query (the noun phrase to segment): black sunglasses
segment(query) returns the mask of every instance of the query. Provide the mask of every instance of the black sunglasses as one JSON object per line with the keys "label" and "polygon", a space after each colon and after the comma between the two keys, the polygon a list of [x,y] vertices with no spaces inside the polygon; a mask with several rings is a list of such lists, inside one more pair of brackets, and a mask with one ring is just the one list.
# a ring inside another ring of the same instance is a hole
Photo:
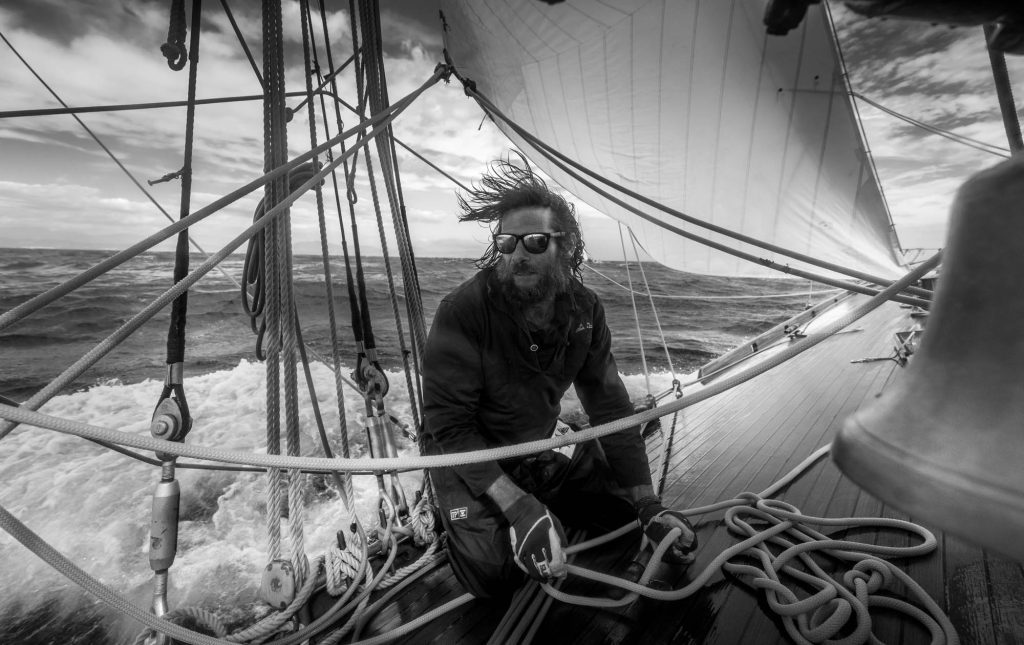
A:
{"label": "black sunglasses", "polygon": [[548,247],[550,238],[557,238],[565,236],[565,232],[556,232],[552,233],[542,232],[537,233],[515,234],[502,233],[494,234],[493,239],[495,247],[501,254],[510,254],[514,252],[520,239],[524,247],[530,254],[539,254],[544,252]]}

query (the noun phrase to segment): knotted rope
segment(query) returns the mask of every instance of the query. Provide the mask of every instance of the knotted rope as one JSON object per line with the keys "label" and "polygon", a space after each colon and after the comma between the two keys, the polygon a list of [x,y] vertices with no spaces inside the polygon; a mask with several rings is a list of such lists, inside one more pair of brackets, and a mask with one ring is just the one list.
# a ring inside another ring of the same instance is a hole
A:
{"label": "knotted rope", "polygon": [[177,71],[183,69],[188,58],[188,53],[185,47],[186,27],[186,20],[184,4],[184,0],[172,0],[167,40],[159,49],[166,59],[170,69]]}
{"label": "knotted rope", "polygon": [[347,590],[350,584],[358,575],[361,563],[361,557],[348,548],[342,549],[337,546],[333,546],[326,554],[326,591],[333,596],[339,596]]}
{"label": "knotted rope", "polygon": [[408,525],[412,532],[415,545],[421,547],[434,542],[438,539],[438,534],[435,528],[436,518],[434,506],[429,501],[427,495],[423,494],[410,511],[408,521]]}

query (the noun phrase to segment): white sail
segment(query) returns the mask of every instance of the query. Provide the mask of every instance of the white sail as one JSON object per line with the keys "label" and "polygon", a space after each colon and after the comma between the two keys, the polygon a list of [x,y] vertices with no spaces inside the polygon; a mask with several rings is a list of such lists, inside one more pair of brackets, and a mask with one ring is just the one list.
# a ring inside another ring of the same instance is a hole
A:
{"label": "white sail", "polygon": [[[891,224],[843,80],[830,26],[821,5],[812,5],[804,22],[785,37],[766,35],[762,20],[765,2],[750,0],[637,0],[609,2],[573,0],[551,5],[536,0],[442,0],[448,53],[460,74],[476,82],[479,92],[522,127],[573,160],[628,189],[699,219],[799,253],[887,278],[899,273]],[[681,238],[611,202],[561,170],[499,120],[499,127],[546,173],[567,190],[595,208],[629,225],[647,251],[666,266],[691,272],[743,276],[768,275],[773,271]],[[690,224],[627,197],[623,200],[664,222],[760,257],[799,267],[800,263]]]}

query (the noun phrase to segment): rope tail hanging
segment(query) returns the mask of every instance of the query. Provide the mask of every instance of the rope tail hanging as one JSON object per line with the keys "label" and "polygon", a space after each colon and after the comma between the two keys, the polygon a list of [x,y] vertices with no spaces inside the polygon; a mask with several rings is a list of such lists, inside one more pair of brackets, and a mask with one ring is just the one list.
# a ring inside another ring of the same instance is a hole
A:
{"label": "rope tail hanging", "polygon": [[[184,0],[172,0],[167,41],[160,46],[161,53],[166,57],[169,68],[176,71],[183,69],[188,58],[188,52],[185,48],[186,26],[186,20],[184,4]],[[197,6],[198,2],[193,5],[193,11],[198,12]]]}
{"label": "rope tail hanging", "polygon": [[[163,390],[157,404],[157,411],[170,405],[176,407],[181,419],[181,428],[172,439],[182,441],[191,428],[192,422],[183,385],[188,295],[186,290],[173,301],[166,343],[166,362],[168,369]],[[187,97],[185,136],[185,144],[182,167],[178,174],[181,180],[179,220],[189,216],[192,182],[192,168],[195,124],[196,90],[198,72],[201,14],[201,0],[194,0],[192,7],[192,32],[189,46],[191,51]],[[187,228],[178,233],[176,244],[173,278],[175,285],[189,274],[189,233]],[[181,32],[184,37],[184,9],[180,6],[181,12]],[[172,28],[174,24],[174,15],[178,9],[172,9]]]}

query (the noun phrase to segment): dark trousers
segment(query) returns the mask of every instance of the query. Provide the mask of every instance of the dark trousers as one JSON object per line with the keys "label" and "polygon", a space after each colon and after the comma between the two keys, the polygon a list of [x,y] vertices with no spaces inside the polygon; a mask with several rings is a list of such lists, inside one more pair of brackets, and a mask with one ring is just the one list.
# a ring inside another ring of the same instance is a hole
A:
{"label": "dark trousers", "polygon": [[[600,445],[595,440],[577,445],[571,460],[560,453],[548,451],[502,466],[511,479],[527,493],[532,494],[554,514],[566,528],[575,527],[598,533],[610,531],[636,519],[636,514],[625,492],[616,484]],[[474,497],[451,468],[429,470],[438,507],[446,531],[449,557],[456,576],[469,592],[480,598],[500,598],[508,596],[525,581],[526,575],[513,561],[508,524],[500,510],[487,496]]]}

